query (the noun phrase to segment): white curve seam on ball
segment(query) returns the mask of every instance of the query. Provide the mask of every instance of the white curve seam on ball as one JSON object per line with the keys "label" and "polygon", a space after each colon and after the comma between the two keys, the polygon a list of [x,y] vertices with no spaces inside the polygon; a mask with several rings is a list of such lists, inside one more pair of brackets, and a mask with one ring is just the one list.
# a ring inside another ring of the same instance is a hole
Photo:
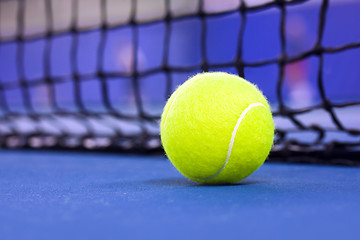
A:
{"label": "white curve seam on ball", "polygon": [[261,106],[266,108],[267,107],[263,104],[258,102],[259,103],[253,103],[251,104],[243,111],[238,119],[236,124],[232,133],[232,136],[229,145],[229,147],[226,160],[225,162],[218,172],[213,175],[209,177],[203,178],[198,177],[194,177],[194,178],[204,180],[210,179],[215,177],[224,169],[228,162],[230,158],[236,135],[238,129],[242,121],[246,115],[252,108]]}

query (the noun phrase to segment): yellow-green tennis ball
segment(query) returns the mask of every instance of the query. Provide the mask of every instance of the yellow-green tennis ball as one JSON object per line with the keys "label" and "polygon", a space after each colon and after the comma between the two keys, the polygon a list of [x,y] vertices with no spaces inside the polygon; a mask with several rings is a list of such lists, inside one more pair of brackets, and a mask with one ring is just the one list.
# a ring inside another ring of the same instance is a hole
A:
{"label": "yellow-green tennis ball", "polygon": [[267,157],[273,144],[274,126],[270,107],[266,99],[256,86],[238,76],[221,72],[200,73],[188,80],[175,91],[166,103],[161,119],[161,137],[162,143],[168,157],[173,164],[183,175],[196,182],[208,184],[217,184],[236,183],[248,176],[261,166]]}

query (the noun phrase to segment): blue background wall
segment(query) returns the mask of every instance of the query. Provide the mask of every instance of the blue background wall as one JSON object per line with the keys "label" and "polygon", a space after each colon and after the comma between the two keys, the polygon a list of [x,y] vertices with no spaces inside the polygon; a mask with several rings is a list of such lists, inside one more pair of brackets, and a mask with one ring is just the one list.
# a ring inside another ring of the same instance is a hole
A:
{"label": "blue background wall", "polygon": [[[64,76],[67,80],[54,84],[56,101],[65,109],[76,111],[72,73],[76,69],[79,74],[91,74],[100,69],[106,72],[117,72],[130,73],[132,30],[128,25],[108,30],[103,59],[98,63],[97,53],[101,35],[98,30],[81,33],[78,38],[79,45],[75,64],[71,60],[71,46],[73,39],[72,34],[62,34],[53,38],[51,42],[50,72],[53,77]],[[280,53],[280,9],[273,8],[264,11],[248,13],[244,39],[243,56],[245,61],[252,62],[276,58]],[[360,48],[333,54],[325,54],[324,75],[325,89],[329,99],[335,102],[345,102],[351,100],[360,100]],[[237,52],[238,32],[241,21],[238,12],[224,16],[212,16],[207,19],[206,54],[210,63],[222,63],[233,62]],[[168,62],[170,66],[183,67],[201,64],[201,23],[198,17],[174,20],[171,24],[172,29]],[[349,4],[331,4],[328,12],[323,43],[324,47],[334,47],[353,42],[360,42],[360,2]],[[158,23],[149,25],[139,25],[139,64],[137,68],[142,71],[160,67],[164,58],[164,45],[165,23]],[[301,19],[304,30],[302,44],[293,49],[292,37],[288,36],[287,49],[289,56],[311,49],[316,40],[320,4],[311,2],[288,7],[287,19],[291,24],[291,19]],[[160,114],[162,105],[166,99],[166,78],[162,72],[140,79],[140,90],[145,110],[151,113]],[[116,108],[129,114],[136,114],[134,94],[130,78],[114,78],[107,79],[110,98]],[[24,74],[27,81],[44,77],[44,65],[45,39],[26,42],[24,46]],[[278,76],[278,65],[273,64],[265,66],[245,69],[245,75],[248,80],[257,84],[271,102],[276,103],[276,84]],[[0,82],[18,82],[19,74],[16,63],[16,56],[19,46],[15,41],[0,44]],[[81,82],[81,97],[88,108],[95,110],[103,110],[100,83],[95,77]],[[32,102],[39,107],[38,111],[50,111],[46,85],[39,85],[30,89]],[[320,100],[316,84],[318,60],[315,56],[305,60],[307,78],[314,91],[314,104]],[[13,110],[24,111],[22,96],[19,87],[4,92]],[[197,71],[186,73],[173,73],[174,88]],[[233,67],[222,69],[210,69],[236,72]],[[282,88],[286,99],[288,90],[286,83]],[[287,28],[290,32],[295,27],[288,23]]]}

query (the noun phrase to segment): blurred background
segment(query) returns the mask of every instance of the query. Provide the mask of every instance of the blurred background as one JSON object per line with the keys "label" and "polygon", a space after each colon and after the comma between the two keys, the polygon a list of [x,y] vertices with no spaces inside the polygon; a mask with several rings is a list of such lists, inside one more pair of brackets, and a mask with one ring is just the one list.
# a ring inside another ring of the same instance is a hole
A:
{"label": "blurred background", "polygon": [[[93,131],[109,136],[119,133],[113,130],[118,128],[121,134],[127,131],[137,134],[144,132],[158,134],[157,120],[167,99],[173,90],[190,76],[203,70],[228,72],[242,75],[237,66],[240,58],[245,65],[243,71],[246,79],[258,85],[270,101],[274,112],[278,110],[280,93],[286,108],[296,110],[312,107],[311,116],[305,113],[297,117],[306,127],[319,126],[325,129],[340,130],[326,110],[318,107],[324,100],[319,91],[318,81],[319,57],[313,53],[303,59],[286,64],[283,82],[279,85],[279,58],[284,54],[290,59],[312,51],[319,37],[320,10],[324,1],[319,0],[305,1],[285,1],[286,8],[284,25],[281,24],[282,9],[274,1],[258,0],[237,1],[193,0],[178,1],[150,0],[0,0],[0,113],[6,121],[0,124],[0,131],[9,135],[16,129],[28,133],[40,128],[52,134],[63,134],[65,127],[68,135]],[[357,64],[360,59],[360,47],[323,55],[322,75],[326,97],[333,104],[344,104],[360,101],[360,70]],[[351,0],[329,0],[321,46],[329,49],[359,42],[360,30],[356,23],[360,22],[360,1]],[[356,105],[333,109],[347,129],[358,128],[360,121],[360,108]],[[278,130],[300,129],[293,120],[277,114],[275,118]],[[325,136],[332,140],[336,134],[346,135],[347,140],[360,142],[359,136],[331,132]],[[291,133],[309,143],[314,142],[318,135],[301,137],[296,131]],[[86,123],[72,119],[79,112],[88,117]],[[87,116],[93,113],[101,115],[106,124]],[[149,128],[137,123],[132,125],[135,121],[149,120]],[[282,26],[285,31],[285,45],[281,41]],[[131,124],[121,120],[132,119]],[[29,115],[39,117],[28,119]],[[119,114],[114,118],[110,113]]]}

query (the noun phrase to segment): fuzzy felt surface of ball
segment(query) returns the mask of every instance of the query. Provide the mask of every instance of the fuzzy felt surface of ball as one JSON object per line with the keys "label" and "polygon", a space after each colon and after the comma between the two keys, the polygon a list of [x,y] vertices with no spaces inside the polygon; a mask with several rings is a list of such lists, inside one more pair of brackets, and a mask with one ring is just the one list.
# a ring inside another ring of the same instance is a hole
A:
{"label": "fuzzy felt surface of ball", "polygon": [[262,92],[253,84],[235,75],[222,72],[199,73],[178,87],[168,100],[163,111],[160,128],[162,144],[167,155],[174,166],[185,176],[194,181],[205,184],[229,184],[238,182],[250,175],[264,163],[273,145],[274,131],[274,124],[270,107]]}

